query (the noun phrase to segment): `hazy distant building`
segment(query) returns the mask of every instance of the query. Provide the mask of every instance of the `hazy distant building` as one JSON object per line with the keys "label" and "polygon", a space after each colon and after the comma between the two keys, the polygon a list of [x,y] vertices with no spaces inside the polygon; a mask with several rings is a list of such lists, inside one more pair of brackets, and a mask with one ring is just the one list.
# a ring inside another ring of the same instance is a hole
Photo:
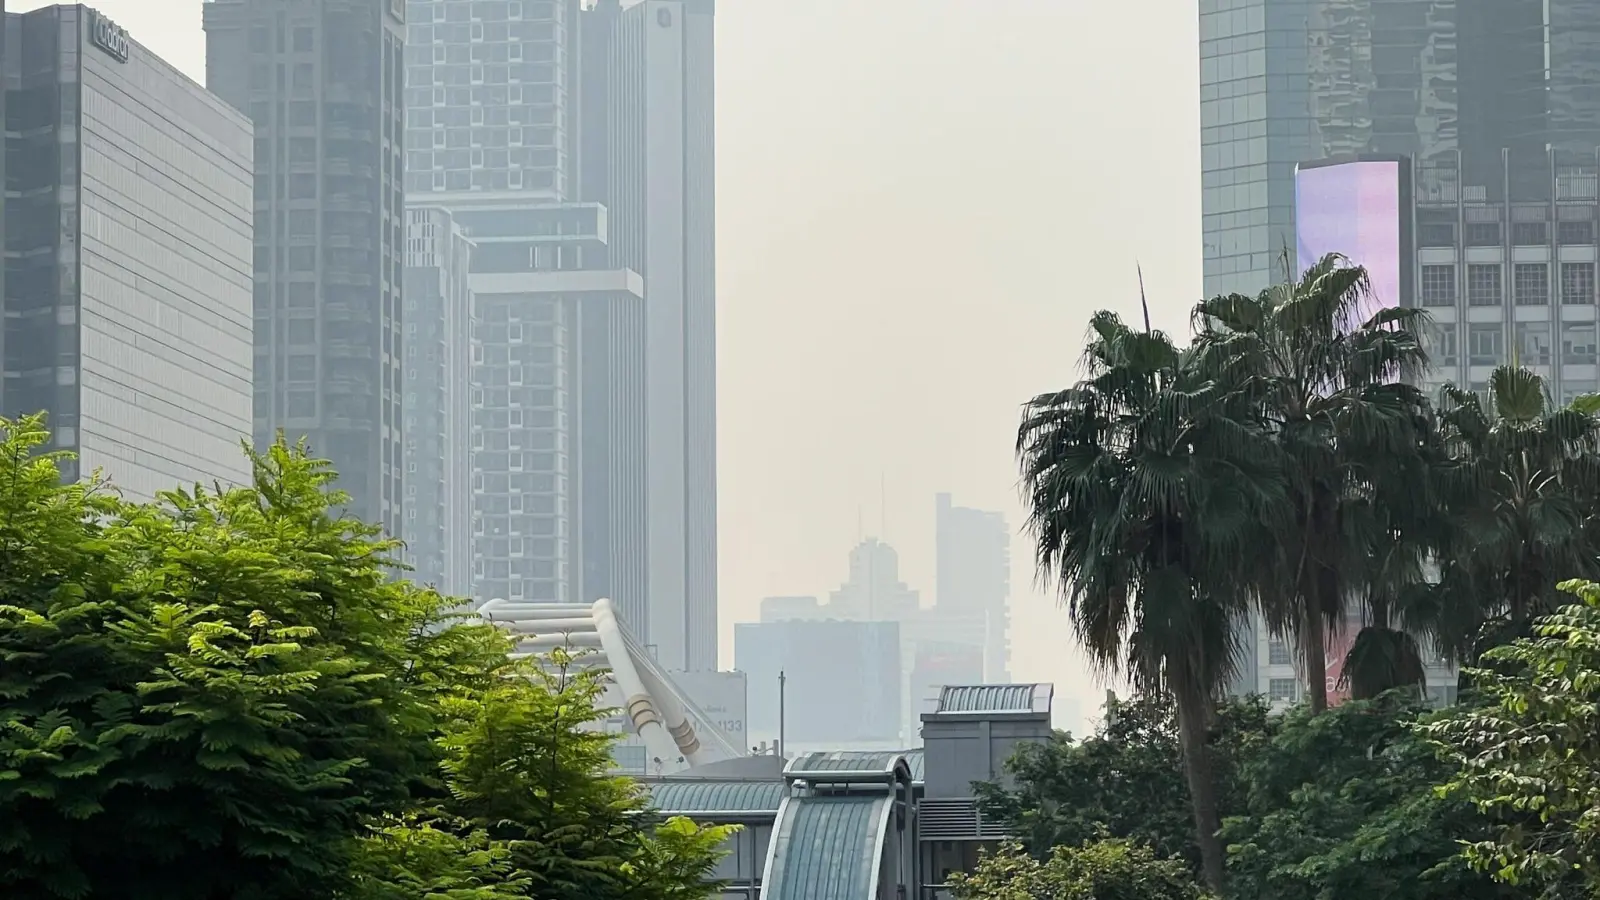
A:
{"label": "hazy distant building", "polygon": [[207,47],[207,81],[214,91],[251,117],[255,126],[255,439],[266,443],[281,429],[292,441],[306,435],[315,455],[331,460],[351,501],[351,513],[400,537],[403,484],[401,323],[403,212],[404,0],[211,0],[203,5]]}
{"label": "hazy distant building", "polygon": [[918,593],[900,580],[898,554],[891,546],[875,538],[867,538],[850,551],[848,579],[836,590],[831,592],[828,607],[831,615],[871,621],[889,620],[900,621],[916,614],[921,609]]}
{"label": "hazy distant building", "polygon": [[826,617],[824,608],[815,596],[773,596],[763,598],[760,604],[760,622],[771,622],[795,620],[813,620]]}
{"label": "hazy distant building", "polygon": [[787,750],[894,748],[903,742],[901,712],[903,708],[899,624],[892,622],[827,621],[785,621],[770,623],[742,623],[735,625],[735,668],[747,675],[749,742],[773,742],[779,737],[779,673],[784,674],[783,709]]}
{"label": "hazy distant building", "polygon": [[936,552],[935,613],[980,613],[985,621],[982,682],[1005,683],[1010,681],[1009,667],[1010,645],[1009,637],[1010,533],[1001,514],[953,505],[950,494],[941,493],[936,496]]}
{"label": "hazy distant building", "polygon": [[472,496],[471,485],[472,295],[469,282],[472,245],[446,209],[425,207],[408,209],[404,281],[404,379],[402,395],[407,560],[414,568],[411,578],[453,596],[468,596],[472,561]]}
{"label": "hazy distant building", "polygon": [[[638,626],[668,669],[715,669],[717,646],[716,521],[714,107],[714,5],[712,0],[643,0],[625,7],[616,0],[604,0],[580,17],[582,61],[580,196],[606,206],[610,223],[610,268],[641,273],[644,287],[643,314],[612,321],[601,340],[644,367],[636,377],[649,385],[643,435],[611,440],[620,467],[643,472],[643,482],[613,484],[604,528],[618,531],[624,544],[643,538],[649,621]],[[593,519],[602,513],[586,505],[584,515]],[[630,521],[633,516],[643,523],[642,535]]]}
{"label": "hazy distant building", "polygon": [[6,201],[3,407],[6,415],[48,411],[55,448],[78,453],[68,475],[103,468],[131,498],[142,499],[186,483],[248,483],[251,468],[239,445],[250,432],[251,125],[244,117],[129,37],[123,29],[84,6],[57,6],[5,17]]}

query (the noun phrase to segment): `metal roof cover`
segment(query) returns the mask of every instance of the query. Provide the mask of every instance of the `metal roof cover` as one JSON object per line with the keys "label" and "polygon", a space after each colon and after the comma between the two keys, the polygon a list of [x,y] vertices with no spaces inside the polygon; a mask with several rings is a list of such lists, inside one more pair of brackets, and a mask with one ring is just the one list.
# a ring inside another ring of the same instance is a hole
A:
{"label": "metal roof cover", "polygon": [[787,791],[787,785],[780,781],[720,781],[697,779],[659,781],[648,784],[651,806],[668,815],[680,814],[687,815],[719,812],[724,813],[776,814]]}
{"label": "metal roof cover", "polygon": [[946,686],[941,689],[937,710],[938,714],[961,713],[1049,713],[1054,686],[1047,684],[1007,684],[996,685]]}
{"label": "metal roof cover", "polygon": [[817,772],[855,772],[892,773],[897,765],[905,758],[901,751],[829,751],[807,753],[795,757],[785,769],[786,773]]}
{"label": "metal roof cover", "polygon": [[771,847],[763,894],[764,900],[873,900],[877,895],[882,853],[894,801],[892,794],[790,797]]}
{"label": "metal roof cover", "polygon": [[921,748],[903,750],[902,755],[906,761],[910,770],[913,783],[919,785],[923,784],[925,773],[925,751]]}

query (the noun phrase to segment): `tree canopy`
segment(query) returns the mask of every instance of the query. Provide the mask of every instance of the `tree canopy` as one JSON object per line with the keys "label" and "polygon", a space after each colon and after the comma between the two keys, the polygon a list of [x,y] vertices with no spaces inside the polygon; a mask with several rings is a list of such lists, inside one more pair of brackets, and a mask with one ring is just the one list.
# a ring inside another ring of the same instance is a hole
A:
{"label": "tree canopy", "polygon": [[726,831],[652,819],[639,786],[607,775],[609,738],[597,729],[598,675],[511,659],[509,638],[493,628],[452,615],[457,602],[394,577],[396,543],[335,512],[345,504],[326,465],[281,441],[253,459],[252,485],[172,490],[150,505],[122,501],[99,479],[63,484],[40,417],[1,423],[0,458],[0,895],[35,898],[119,897],[129,900],[265,900],[313,897],[394,900],[701,898]]}
{"label": "tree canopy", "polygon": [[[1420,386],[1427,368],[1428,313],[1375,302],[1365,270],[1336,253],[1255,296],[1225,295],[1196,304],[1187,343],[1100,311],[1091,317],[1082,378],[1023,404],[1017,451],[1039,575],[1058,589],[1079,647],[1099,669],[1128,677],[1142,704],[1144,734],[1130,742],[1125,721],[1082,742],[1064,738],[1018,756],[1015,787],[987,790],[985,799],[1042,862],[1052,849],[1110,837],[1190,865],[1210,890],[1252,900],[1294,897],[1494,898],[1528,896],[1508,882],[1554,884],[1559,894],[1594,866],[1589,831],[1600,796],[1589,787],[1597,660],[1584,657],[1596,614],[1583,585],[1580,604],[1561,607],[1560,579],[1600,577],[1600,395],[1554,403],[1542,375],[1511,360],[1473,391],[1446,385],[1435,402]],[[1246,616],[1291,645],[1307,708],[1240,728],[1223,697],[1259,648],[1240,639]],[[1440,716],[1419,707],[1430,663],[1463,663],[1462,708]],[[1461,840],[1474,842],[1473,860],[1500,877],[1492,880],[1458,855]],[[1330,710],[1329,693],[1341,686],[1356,702]],[[1185,810],[1193,823],[1189,839],[1174,827]]]}

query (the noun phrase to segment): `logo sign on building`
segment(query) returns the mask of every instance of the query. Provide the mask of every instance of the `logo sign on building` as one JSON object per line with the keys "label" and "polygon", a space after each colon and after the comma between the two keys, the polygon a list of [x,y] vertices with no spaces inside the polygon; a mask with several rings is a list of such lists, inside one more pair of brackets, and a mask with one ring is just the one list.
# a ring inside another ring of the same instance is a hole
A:
{"label": "logo sign on building", "polygon": [[671,677],[701,712],[741,750],[748,745],[748,730],[746,722],[748,686],[745,672],[673,672]]}
{"label": "logo sign on building", "polygon": [[121,63],[129,62],[131,53],[131,41],[126,30],[119,26],[112,20],[100,13],[89,10],[89,22],[90,40],[92,44]]}

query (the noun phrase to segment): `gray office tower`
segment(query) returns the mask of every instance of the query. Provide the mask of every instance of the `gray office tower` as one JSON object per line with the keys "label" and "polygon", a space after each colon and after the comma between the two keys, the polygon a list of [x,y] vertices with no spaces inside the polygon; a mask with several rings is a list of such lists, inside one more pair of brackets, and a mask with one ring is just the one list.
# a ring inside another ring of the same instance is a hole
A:
{"label": "gray office tower", "polygon": [[[1596,218],[1600,211],[1600,12],[1595,0],[1200,0],[1200,49],[1205,293],[1256,292],[1287,273],[1279,257],[1287,247],[1292,267],[1296,256],[1295,169],[1302,162],[1360,155],[1385,155],[1410,160],[1412,197],[1401,213],[1411,240],[1400,256],[1416,268],[1400,280],[1417,288],[1399,302],[1431,308],[1429,347],[1435,365],[1427,387],[1446,380],[1483,390],[1493,367],[1514,358],[1549,378],[1552,391],[1563,400],[1600,386],[1597,368]],[[1285,654],[1273,651],[1258,627],[1242,686],[1265,691]]]}
{"label": "gray office tower", "polygon": [[290,440],[307,437],[313,453],[332,462],[339,475],[338,487],[351,495],[350,513],[403,538],[402,377],[403,107],[404,0],[210,0],[204,4],[208,83],[214,91],[253,119],[255,127],[255,285],[254,433],[257,443],[269,442],[280,429]]}
{"label": "gray office tower", "polygon": [[77,452],[69,477],[101,468],[128,497],[141,500],[182,485],[248,482],[251,470],[239,444],[249,434],[251,128],[245,118],[130,38],[126,31],[88,7],[70,5],[5,16],[6,221],[3,409],[7,416],[47,411],[56,448]]}
{"label": "gray office tower", "polygon": [[619,327],[612,337],[641,358],[647,391],[644,440],[645,473],[643,502],[632,506],[630,515],[643,516],[646,546],[644,578],[648,588],[648,640],[666,667],[691,670],[715,668],[717,651],[715,346],[714,85],[714,0],[644,0],[625,6],[617,0],[603,0],[584,16],[582,80],[583,153],[579,171],[584,199],[602,202],[610,214],[610,265],[642,274],[646,315],[635,331]]}
{"label": "gray office tower", "polygon": [[408,208],[404,263],[403,352],[405,378],[402,394],[405,473],[405,536],[412,581],[431,585],[449,596],[466,596],[470,589],[471,546],[470,427],[472,297],[469,280],[472,245],[448,211],[438,208]]}
{"label": "gray office tower", "polygon": [[[1299,162],[1360,153],[1402,154],[1416,162],[1418,198],[1432,201],[1436,212],[1418,216],[1419,237],[1443,241],[1443,227],[1463,226],[1487,246],[1510,247],[1506,211],[1517,221],[1547,218],[1575,178],[1593,178],[1600,141],[1600,95],[1592,88],[1600,74],[1600,5],[1590,0],[1202,0],[1199,4],[1205,292],[1209,295],[1233,291],[1255,292],[1285,275],[1280,254],[1295,247],[1293,172]],[[1545,228],[1551,239],[1538,244],[1553,248],[1556,228]]]}

